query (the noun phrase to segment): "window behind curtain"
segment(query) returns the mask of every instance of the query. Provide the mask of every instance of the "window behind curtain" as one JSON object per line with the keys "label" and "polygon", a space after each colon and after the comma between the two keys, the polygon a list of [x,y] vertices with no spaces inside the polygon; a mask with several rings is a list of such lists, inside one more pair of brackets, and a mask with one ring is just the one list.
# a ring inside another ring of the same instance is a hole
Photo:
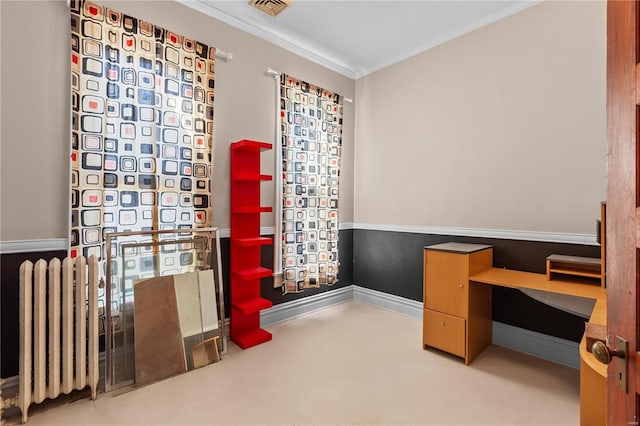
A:
{"label": "window behind curtain", "polygon": [[338,256],[338,231],[339,185],[342,131],[342,113],[343,97],[337,94],[287,75],[281,75],[282,166],[283,170],[283,283],[282,287],[283,293],[296,292],[323,284],[331,285],[337,282],[339,265]]}
{"label": "window behind curtain", "polygon": [[[112,9],[88,2],[73,0],[71,4],[71,79],[72,93],[71,164],[72,182],[70,256],[95,255],[104,260],[104,235],[109,232],[206,227],[211,223],[211,177],[214,100],[214,48]],[[195,259],[167,248],[160,261],[150,253],[140,253],[124,265],[129,280],[189,271]],[[104,332],[104,308],[106,288],[100,288],[100,329]],[[115,317],[122,309],[116,299],[111,309]]]}

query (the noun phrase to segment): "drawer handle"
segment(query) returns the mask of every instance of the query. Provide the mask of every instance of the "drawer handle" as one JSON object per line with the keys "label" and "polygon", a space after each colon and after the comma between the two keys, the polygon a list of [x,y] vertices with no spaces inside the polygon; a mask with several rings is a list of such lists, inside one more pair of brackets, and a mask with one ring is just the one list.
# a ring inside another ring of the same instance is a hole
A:
{"label": "drawer handle", "polygon": [[442,326],[446,325],[445,324],[445,321],[441,321],[440,324]]}
{"label": "drawer handle", "polygon": [[465,286],[463,284],[459,284],[459,288],[463,288]]}

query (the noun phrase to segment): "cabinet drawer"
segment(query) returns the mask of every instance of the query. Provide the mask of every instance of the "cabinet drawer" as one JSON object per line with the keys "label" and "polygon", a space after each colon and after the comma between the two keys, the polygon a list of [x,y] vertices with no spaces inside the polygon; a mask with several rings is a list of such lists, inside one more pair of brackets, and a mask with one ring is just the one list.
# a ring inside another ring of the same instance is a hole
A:
{"label": "cabinet drawer", "polygon": [[463,318],[467,318],[468,304],[469,255],[430,250],[425,250],[424,277],[424,308],[446,313]]}
{"label": "cabinet drawer", "polygon": [[464,358],[466,354],[465,347],[465,342],[466,322],[464,319],[434,311],[425,308],[423,320],[423,342],[424,344]]}

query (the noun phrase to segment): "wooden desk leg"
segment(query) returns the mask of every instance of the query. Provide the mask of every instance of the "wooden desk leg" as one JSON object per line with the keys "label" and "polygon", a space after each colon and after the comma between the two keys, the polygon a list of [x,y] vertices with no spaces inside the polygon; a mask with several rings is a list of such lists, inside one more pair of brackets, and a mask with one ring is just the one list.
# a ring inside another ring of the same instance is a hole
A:
{"label": "wooden desk leg", "polygon": [[547,258],[546,263],[546,276],[547,280],[551,280],[550,263],[550,262]]}
{"label": "wooden desk leg", "polygon": [[466,337],[467,341],[467,351],[465,361],[467,365],[491,344],[492,340],[492,286],[479,283],[469,282],[469,311],[467,323]]}

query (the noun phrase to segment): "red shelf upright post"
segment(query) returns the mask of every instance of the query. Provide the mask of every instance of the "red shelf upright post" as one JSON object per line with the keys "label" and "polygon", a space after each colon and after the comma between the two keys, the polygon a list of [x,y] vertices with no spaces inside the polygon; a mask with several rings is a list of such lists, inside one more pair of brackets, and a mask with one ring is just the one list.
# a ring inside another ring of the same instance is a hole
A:
{"label": "red shelf upright post", "polygon": [[271,212],[271,207],[260,205],[260,182],[272,180],[272,176],[260,174],[260,152],[272,148],[272,144],[247,140],[231,143],[230,163],[231,167],[230,214],[231,234],[230,262],[231,268],[230,292],[231,304],[231,340],[244,349],[271,340],[272,334],[260,328],[260,311],[273,306],[270,301],[260,297],[260,279],[272,275],[272,270],[261,267],[260,246],[271,244],[273,239],[260,236],[260,212]]}

